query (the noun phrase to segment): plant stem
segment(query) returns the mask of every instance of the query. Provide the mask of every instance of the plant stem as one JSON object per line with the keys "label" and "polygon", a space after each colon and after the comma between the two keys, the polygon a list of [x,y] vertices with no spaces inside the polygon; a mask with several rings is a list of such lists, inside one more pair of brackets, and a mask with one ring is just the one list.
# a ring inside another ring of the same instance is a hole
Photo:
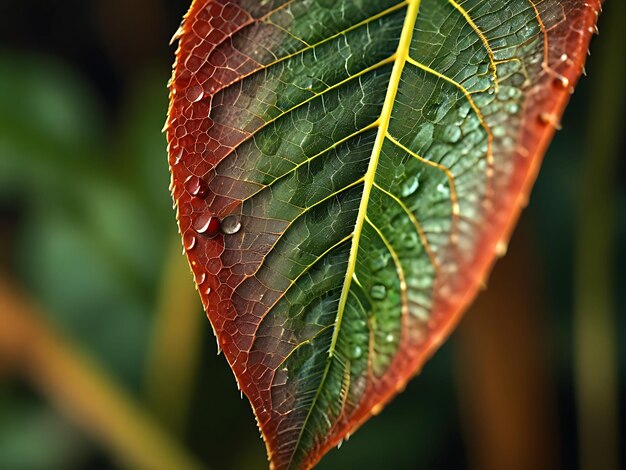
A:
{"label": "plant stem", "polygon": [[45,320],[45,314],[32,305],[7,279],[0,277],[0,355],[14,367],[20,367],[22,372],[41,390],[43,394],[77,425],[96,438],[123,465],[131,468],[160,469],[198,469],[203,467],[190,456],[122,389],[95,363],[87,358],[73,345],[57,333]]}
{"label": "plant stem", "polygon": [[183,432],[186,421],[201,349],[203,332],[202,321],[207,319],[203,315],[199,296],[193,288],[189,265],[180,251],[181,241],[177,236],[171,246],[165,262],[163,278],[161,284],[152,340],[146,367],[146,396],[153,409],[179,434]]}
{"label": "plant stem", "polygon": [[558,455],[558,418],[555,405],[556,393],[551,357],[545,334],[551,321],[543,299],[542,281],[537,274],[538,257],[523,220],[512,239],[507,256],[497,262],[486,292],[482,293],[463,321],[456,336],[456,375],[461,417],[468,456],[468,468],[478,470],[497,470],[556,469],[560,467]]}
{"label": "plant stem", "polygon": [[613,279],[615,238],[615,225],[616,174],[622,125],[622,112],[624,101],[624,89],[622,78],[626,72],[626,53],[622,30],[626,12],[626,4],[620,0],[608,4],[600,46],[599,57],[595,64],[590,108],[587,156],[582,170],[581,195],[577,233],[575,290],[574,347],[580,459],[580,470],[618,470],[619,466],[619,420],[616,326]]}

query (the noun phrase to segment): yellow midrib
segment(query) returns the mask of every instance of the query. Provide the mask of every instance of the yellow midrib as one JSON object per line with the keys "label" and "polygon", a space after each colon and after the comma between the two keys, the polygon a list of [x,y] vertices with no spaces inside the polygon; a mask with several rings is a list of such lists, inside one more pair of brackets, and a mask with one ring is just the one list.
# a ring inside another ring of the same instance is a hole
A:
{"label": "yellow midrib", "polygon": [[335,328],[329,350],[329,358],[334,355],[339,332],[356,264],[360,240],[367,210],[381,151],[387,134],[392,112],[395,102],[402,73],[409,54],[409,50],[418,14],[421,0],[407,0],[407,11],[397,49],[394,55],[394,64],[381,114],[378,121],[378,131],[370,159],[370,163],[364,178],[364,188],[355,227],[347,270],[338,307],[337,317],[335,323]]}
{"label": "yellow midrib", "polygon": [[[381,114],[377,122],[378,130],[367,171],[363,179],[364,187],[354,232],[348,265],[340,299],[328,358],[332,358],[334,354],[348,295],[355,269],[361,234],[366,216],[369,198],[374,182],[375,175],[382,147],[387,134],[392,112],[396,97],[401,76],[409,54],[409,49],[421,0],[407,0],[407,11],[397,50],[394,56],[394,64]],[[320,394],[324,382],[330,367],[330,361],[328,361],[324,370],[323,377],[298,437],[288,464],[290,469],[297,451],[307,423]]]}

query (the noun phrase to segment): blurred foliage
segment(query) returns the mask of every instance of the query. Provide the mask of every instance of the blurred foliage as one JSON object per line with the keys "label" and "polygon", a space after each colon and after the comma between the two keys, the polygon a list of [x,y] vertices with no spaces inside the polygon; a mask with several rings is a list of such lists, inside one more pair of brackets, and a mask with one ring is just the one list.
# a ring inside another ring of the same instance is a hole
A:
{"label": "blurred foliage", "polygon": [[[38,1],[28,9],[17,2],[0,3],[2,34],[0,53],[0,268],[11,275],[44,310],[55,327],[108,370],[112,378],[130,391],[141,407],[148,409],[168,427],[167,402],[149,400],[145,384],[148,365],[153,374],[164,368],[190,367],[190,395],[182,429],[170,425],[171,436],[208,466],[220,469],[265,469],[265,454],[247,401],[240,400],[235,382],[223,358],[217,356],[212,333],[193,290],[190,273],[180,280],[180,289],[188,289],[192,312],[203,321],[184,323],[201,330],[199,335],[173,331],[188,344],[151,343],[163,302],[161,291],[169,270],[180,270],[184,263],[172,266],[171,247],[178,242],[168,185],[169,181],[164,138],[160,133],[167,105],[166,83],[173,51],[166,48],[168,32],[174,31],[187,3],[143,0],[132,5],[120,1],[53,4]],[[578,203],[590,189],[579,184],[584,153],[587,122],[602,117],[587,115],[590,86],[601,86],[592,80],[583,80],[564,119],[564,127],[551,148],[512,249],[522,236],[531,253],[541,290],[526,295],[543,297],[542,320],[546,367],[556,380],[556,390],[548,390],[557,403],[561,463],[565,469],[577,466],[572,350],[573,257]],[[465,392],[455,380],[455,335],[400,397],[319,466],[324,469],[355,468],[464,468],[473,466],[457,398]],[[120,459],[49,404],[44,392],[9,368],[0,367],[0,468],[113,468]],[[616,210],[614,286],[626,286],[626,217],[625,167],[623,158],[615,179]],[[42,18],[32,20],[25,10],[48,14],[51,20],[73,18],[78,40],[66,29],[54,31],[41,25]],[[626,349],[619,341],[620,401],[626,400]],[[618,288],[615,299],[617,313],[626,311],[626,292]],[[176,355],[174,348],[198,350],[199,359]],[[626,337],[626,323],[621,314],[615,331],[620,340]],[[137,30],[144,35],[126,46]],[[183,306],[172,315],[190,314]],[[508,305],[502,304],[499,312],[506,316]],[[588,67],[593,77],[593,57]]]}

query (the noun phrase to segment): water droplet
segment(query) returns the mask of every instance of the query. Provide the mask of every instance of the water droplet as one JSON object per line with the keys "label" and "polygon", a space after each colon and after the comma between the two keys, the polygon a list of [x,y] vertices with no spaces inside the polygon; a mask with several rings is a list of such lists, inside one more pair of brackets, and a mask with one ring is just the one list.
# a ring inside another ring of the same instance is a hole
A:
{"label": "water droplet", "polygon": [[390,257],[389,253],[384,253],[370,258],[370,267],[374,272],[379,271],[384,268],[388,264]]}
{"label": "water droplet", "polygon": [[363,354],[363,350],[360,345],[355,345],[350,352],[350,355],[352,359],[359,359],[362,355]]}
{"label": "water droplet", "polygon": [[508,114],[517,114],[519,110],[519,106],[515,103],[510,103],[506,105],[505,110]]}
{"label": "water droplet", "polygon": [[413,249],[418,246],[418,234],[414,232],[409,232],[403,235],[403,239],[404,247],[408,249]]}
{"label": "water droplet", "polygon": [[387,333],[386,339],[385,337],[386,342],[391,343],[393,343],[395,340],[394,334],[390,333],[388,335]]}
{"label": "water droplet", "polygon": [[462,135],[461,129],[457,126],[450,125],[445,127],[442,137],[444,141],[451,143],[455,143],[459,141]]}
{"label": "water droplet", "polygon": [[203,234],[210,237],[214,237],[219,233],[221,224],[219,218],[211,216],[206,213],[199,216],[194,223],[194,228],[199,234]]}
{"label": "water droplet", "polygon": [[222,232],[226,234],[231,235],[236,233],[240,231],[241,227],[241,222],[238,216],[231,215],[227,217],[222,221],[221,228]]}
{"label": "water droplet", "polygon": [[567,54],[563,53],[565,54],[562,54],[560,58],[562,62],[564,62],[568,60],[569,59]]}
{"label": "water droplet", "polygon": [[372,298],[377,300],[381,300],[385,299],[386,295],[386,287],[381,284],[377,284],[371,287],[370,294]]}
{"label": "water droplet", "polygon": [[419,178],[417,174],[413,177],[408,179],[403,185],[401,191],[401,195],[404,197],[408,197],[415,193],[419,186]]}
{"label": "water droplet", "polygon": [[462,104],[458,109],[458,114],[459,118],[464,119],[467,117],[469,113],[471,108],[469,104]]}
{"label": "water droplet", "polygon": [[500,138],[506,135],[507,129],[503,126],[494,126],[496,127],[492,127],[492,135],[497,138]]}
{"label": "water droplet", "polygon": [[187,99],[192,103],[194,103],[200,101],[204,96],[204,92],[203,88],[199,85],[195,85],[193,86],[188,88],[186,94]]}
{"label": "water droplet", "polygon": [[207,277],[205,272],[199,272],[195,273],[195,279],[196,285],[200,286],[201,285],[206,281],[206,277]]}
{"label": "water droplet", "polygon": [[449,190],[446,184],[442,183],[439,183],[436,188],[437,191],[442,194],[447,196],[448,194],[449,196]]}
{"label": "water droplet", "polygon": [[208,193],[208,186],[206,182],[202,179],[196,176],[190,176],[185,182],[185,188],[189,193],[191,195],[203,199],[207,197]]}
{"label": "water droplet", "polygon": [[570,82],[568,78],[564,76],[560,75],[554,78],[554,85],[557,87],[565,89],[569,87]]}
{"label": "water droplet", "polygon": [[337,449],[340,449],[344,441],[342,440],[344,439],[340,440],[337,446]]}
{"label": "water droplet", "polygon": [[505,86],[504,86],[500,88],[496,96],[498,100],[503,101],[507,99],[509,94],[509,88],[511,87]]}
{"label": "water droplet", "polygon": [[314,77],[308,76],[309,75],[304,75],[297,78],[294,82],[294,84],[298,87],[302,89],[310,91],[313,90],[314,81]]}
{"label": "water droplet", "polygon": [[195,235],[192,235],[194,234],[187,232],[183,238],[183,243],[185,251],[189,251],[193,250],[196,245],[197,240]]}

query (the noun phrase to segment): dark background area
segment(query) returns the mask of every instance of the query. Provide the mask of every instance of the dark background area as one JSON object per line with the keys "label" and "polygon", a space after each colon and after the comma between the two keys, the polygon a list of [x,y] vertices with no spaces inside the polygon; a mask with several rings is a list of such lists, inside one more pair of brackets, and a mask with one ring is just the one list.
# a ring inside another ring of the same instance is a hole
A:
{"label": "dark background area", "polygon": [[[216,469],[266,469],[265,451],[248,402],[240,399],[232,374],[216,347],[180,249],[169,193],[165,138],[161,133],[167,107],[167,84],[175,49],[167,45],[188,6],[188,1],[143,0],[43,1],[0,1],[0,469],[136,467],[143,454],[161,454],[178,463],[187,458]],[[619,28],[626,20],[620,0],[612,0],[605,8],[587,67],[590,76],[582,80],[548,154],[529,204],[511,242],[508,255],[498,263],[487,289],[446,344],[399,397],[338,450],[325,457],[319,468],[466,469],[618,469],[617,449],[624,444],[626,377],[626,290],[626,197],[624,151],[624,43]]]}

